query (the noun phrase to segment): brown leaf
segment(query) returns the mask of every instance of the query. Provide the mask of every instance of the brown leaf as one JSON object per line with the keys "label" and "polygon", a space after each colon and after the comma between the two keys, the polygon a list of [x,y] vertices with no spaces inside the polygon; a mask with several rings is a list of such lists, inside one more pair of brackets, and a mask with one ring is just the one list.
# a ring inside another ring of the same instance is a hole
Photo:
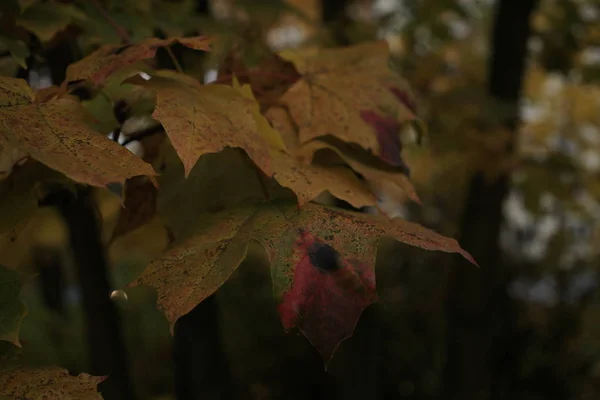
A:
{"label": "brown leaf", "polygon": [[97,391],[96,386],[107,378],[94,376],[83,373],[76,376],[69,375],[68,371],[57,367],[49,367],[37,368],[17,366],[0,368],[0,396],[5,396],[11,399],[32,400],[101,400],[102,397]]}
{"label": "brown leaf", "polygon": [[281,97],[281,101],[286,105],[299,130],[299,138],[302,143],[327,135],[332,135],[347,142],[355,143],[377,155],[384,155],[387,161],[395,162],[399,156],[399,142],[392,139],[399,134],[392,129],[417,119],[408,103],[413,101],[406,82],[393,72],[388,66],[389,50],[385,42],[376,42],[339,49],[311,49],[288,51],[282,52],[281,57],[293,63],[302,77]]}
{"label": "brown leaf", "polygon": [[78,102],[66,98],[56,99],[40,104],[34,104],[32,91],[25,89],[23,80],[12,78],[0,78],[0,143],[8,143],[12,146],[21,149],[31,157],[64,174],[75,181],[101,187],[113,183],[121,183],[132,176],[145,175],[152,177],[156,175],[152,167],[118,144],[90,128],[88,123],[89,117]]}
{"label": "brown leaf", "polygon": [[226,147],[239,147],[246,151],[248,155],[265,174],[272,176],[268,144],[260,134],[252,111],[255,103],[241,95],[237,90],[229,86],[216,84],[202,85],[189,76],[165,72],[146,81],[139,79],[132,79],[128,82],[139,84],[156,91],[157,98],[156,107],[152,116],[161,123],[184,165],[186,177],[203,154],[220,152]]}
{"label": "brown leaf", "polygon": [[376,185],[380,182],[389,182],[393,183],[403,191],[407,197],[421,205],[421,201],[410,179],[402,172],[390,170],[383,170],[361,162],[354,158],[351,153],[343,151],[332,145],[322,141],[314,141],[306,144],[297,150],[297,155],[306,162],[310,162],[318,151],[325,150],[333,152],[342,160],[356,172],[363,176],[366,180],[372,182]]}
{"label": "brown leaf", "polygon": [[21,79],[3,77],[0,81],[0,107],[16,106],[21,105],[28,105],[32,103],[35,95],[33,91],[29,86],[25,80]]}
{"label": "brown leaf", "polygon": [[256,207],[229,209],[219,213],[201,215],[198,221],[203,227],[177,243],[160,259],[152,262],[139,277],[130,286],[148,285],[157,289],[158,295],[157,305],[160,310],[164,311],[172,330],[177,319],[191,311],[199,303],[216,291],[231,275],[246,256],[250,230],[252,226],[249,222],[256,211]]}
{"label": "brown leaf", "polygon": [[83,59],[71,65],[67,68],[65,82],[69,82],[81,80],[89,80],[95,85],[100,85],[112,74],[119,69],[145,59],[153,58],[158,48],[168,46],[176,42],[195,50],[210,51],[210,38],[202,36],[196,37],[162,39],[152,38],[145,40],[139,44],[131,45],[105,45]]}
{"label": "brown leaf", "polygon": [[291,189],[298,197],[299,206],[302,206],[319,196],[323,192],[327,191],[337,198],[345,201],[357,208],[374,205],[378,202],[369,190],[355,175],[352,171],[344,167],[328,167],[303,163],[285,152],[281,151],[272,151],[272,162],[274,173],[273,177],[283,186]]}
{"label": "brown leaf", "polygon": [[288,112],[285,108],[276,106],[277,107],[272,107],[267,110],[264,115],[274,129],[278,131],[287,149],[293,152],[299,147],[299,143],[297,131],[291,118]]}

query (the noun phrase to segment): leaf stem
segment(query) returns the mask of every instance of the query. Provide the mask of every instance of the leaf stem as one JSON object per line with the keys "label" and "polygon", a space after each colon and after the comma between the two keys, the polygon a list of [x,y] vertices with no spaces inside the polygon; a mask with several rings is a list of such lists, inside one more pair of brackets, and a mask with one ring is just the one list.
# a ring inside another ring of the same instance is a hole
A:
{"label": "leaf stem", "polygon": [[90,2],[94,7],[106,21],[115,31],[125,44],[133,44],[130,37],[126,30],[116,23],[116,22],[110,15],[103,7],[98,0],[90,0]]}
{"label": "leaf stem", "polygon": [[172,50],[170,45],[169,45],[165,47],[165,49],[173,63],[175,68],[177,72],[182,73],[183,73],[183,69],[180,63],[175,56]]}

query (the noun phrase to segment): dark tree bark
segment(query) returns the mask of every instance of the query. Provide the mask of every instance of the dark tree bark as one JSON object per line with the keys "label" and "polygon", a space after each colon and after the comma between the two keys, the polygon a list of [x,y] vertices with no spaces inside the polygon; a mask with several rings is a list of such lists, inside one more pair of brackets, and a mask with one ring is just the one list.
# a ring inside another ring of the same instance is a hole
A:
{"label": "dark tree bark", "polygon": [[64,287],[64,277],[61,263],[60,254],[56,249],[40,248],[34,249],[34,260],[36,268],[39,273],[38,278],[38,283],[44,305],[53,312],[61,316],[65,314],[63,293]]}
{"label": "dark tree bark", "polygon": [[337,44],[342,46],[351,44],[344,31],[349,21],[346,12],[347,7],[350,2],[347,0],[322,0],[321,3],[322,8],[321,10],[323,22],[331,28],[332,38]]}
{"label": "dark tree bark", "polygon": [[88,372],[94,375],[109,375],[108,379],[98,387],[107,400],[125,400],[136,399],[129,374],[129,365],[127,351],[121,332],[121,321],[115,305],[110,298],[112,288],[109,281],[107,264],[103,246],[100,237],[96,212],[89,193],[89,189],[79,189],[77,195],[66,189],[59,189],[45,198],[41,205],[55,206],[68,226],[70,245],[82,294],[82,301],[86,324],[87,346],[90,368]]}
{"label": "dark tree bark", "polygon": [[174,348],[176,396],[178,400],[207,399],[227,399],[232,397],[232,385],[227,361],[221,342],[219,318],[216,297],[213,295],[206,299],[186,315],[182,317],[176,322],[174,330]]}
{"label": "dark tree bark", "polygon": [[[509,187],[509,177],[505,174],[490,183],[479,173],[472,177],[463,217],[460,238],[461,245],[474,256],[481,266],[481,271],[459,260],[454,266],[450,274],[447,301],[447,361],[445,377],[445,397],[453,399],[479,399],[510,398],[504,375],[517,373],[515,363],[517,356],[508,344],[510,334],[514,329],[514,311],[506,290],[507,276],[500,262],[499,234],[502,221],[502,206]],[[491,57],[489,66],[488,89],[490,96],[504,105],[509,110],[503,123],[514,131],[518,117],[518,104],[526,62],[527,42],[530,35],[529,19],[536,5],[537,0],[501,0],[497,6],[491,41]]]}

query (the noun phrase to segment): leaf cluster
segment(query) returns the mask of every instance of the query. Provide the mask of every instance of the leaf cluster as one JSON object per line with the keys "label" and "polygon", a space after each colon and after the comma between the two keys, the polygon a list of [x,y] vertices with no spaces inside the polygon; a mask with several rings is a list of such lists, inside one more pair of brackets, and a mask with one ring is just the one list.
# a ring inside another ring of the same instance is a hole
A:
{"label": "leaf cluster", "polygon": [[[144,34],[133,36],[113,25],[114,40],[101,37],[103,43],[122,39],[126,44],[105,44],[66,68],[64,83],[38,90],[20,78],[0,77],[0,152],[4,155],[20,154],[18,161],[10,156],[8,177],[1,183],[0,235],[13,238],[32,216],[41,198],[59,186],[92,186],[98,190],[117,189],[123,207],[110,241],[136,231],[159,216],[171,233],[172,242],[168,250],[129,285],[150,285],[158,291],[158,305],[172,325],[225,283],[247,255],[249,243],[260,243],[268,259],[279,314],[285,331],[298,327],[328,363],[340,342],[351,336],[362,310],[377,300],[375,282],[375,256],[379,239],[386,236],[423,249],[457,253],[475,262],[455,241],[418,225],[392,216],[382,200],[381,186],[397,202],[407,199],[420,203],[409,177],[411,172],[403,157],[402,133],[411,132],[418,138],[426,134],[421,121],[417,117],[415,99],[406,82],[389,65],[389,47],[383,41],[342,48],[308,48],[285,51],[263,57],[257,66],[248,66],[234,50],[219,67],[217,82],[203,82],[196,70],[183,68],[171,50],[176,45],[204,54],[217,39],[204,36],[178,36],[163,17],[161,25],[167,39]],[[16,25],[27,28],[45,42],[73,22],[94,28],[95,14],[66,3],[53,10],[58,19],[44,26],[35,18],[50,2],[14,2],[4,6]],[[25,312],[19,302],[14,270],[2,270],[4,286],[0,298],[9,297],[0,317],[9,320],[0,336],[18,345],[18,325]],[[6,382],[0,394],[19,397],[24,375],[48,380],[47,374],[63,374],[59,370],[28,372],[18,368],[0,375]],[[101,378],[64,377],[56,390],[86,390]],[[160,69],[153,61],[158,51],[170,52],[176,70]],[[147,14],[155,11],[152,1],[122,4]],[[124,147],[118,138],[141,145],[137,154]],[[87,100],[75,96],[75,89],[84,86],[91,92]],[[10,51],[20,64],[24,57],[15,41]],[[352,206],[353,212],[335,206],[343,202]],[[324,205],[324,193],[338,201]],[[119,22],[116,15],[102,24]],[[360,213],[361,208],[378,214]]]}

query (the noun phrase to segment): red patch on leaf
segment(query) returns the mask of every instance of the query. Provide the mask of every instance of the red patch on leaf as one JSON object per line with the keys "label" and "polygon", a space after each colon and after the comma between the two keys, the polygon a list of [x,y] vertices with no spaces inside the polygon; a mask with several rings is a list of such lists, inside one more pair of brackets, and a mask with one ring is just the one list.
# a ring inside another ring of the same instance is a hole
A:
{"label": "red patch on leaf", "polygon": [[294,260],[297,260],[294,271],[293,282],[290,289],[283,294],[282,303],[277,307],[285,330],[288,331],[296,325],[319,352],[327,365],[341,341],[351,337],[362,311],[368,306],[378,300],[375,285],[375,274],[372,267],[353,259],[345,259],[333,248],[308,232],[302,231],[294,247]]}
{"label": "red patch on leaf", "polygon": [[401,103],[402,103],[414,114],[418,113],[417,112],[416,102],[408,96],[408,94],[395,87],[389,87],[389,89]]}
{"label": "red patch on leaf", "polygon": [[399,135],[401,124],[393,118],[382,116],[370,110],[364,110],[360,113],[363,120],[372,126],[375,130],[380,149],[380,158],[389,164],[397,167],[401,167],[404,173],[408,176],[410,172],[408,167],[401,158],[401,150],[402,146]]}

